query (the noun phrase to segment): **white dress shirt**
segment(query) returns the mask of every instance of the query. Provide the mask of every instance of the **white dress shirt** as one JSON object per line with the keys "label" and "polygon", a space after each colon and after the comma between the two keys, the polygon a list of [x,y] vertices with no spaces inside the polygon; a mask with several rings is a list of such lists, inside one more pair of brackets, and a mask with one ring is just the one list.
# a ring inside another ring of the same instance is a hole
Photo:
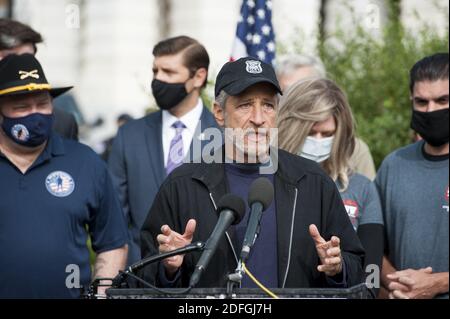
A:
{"label": "white dress shirt", "polygon": [[169,112],[165,110],[162,113],[162,140],[164,156],[164,162],[165,168],[167,165],[171,141],[176,135],[176,129],[171,126],[177,121],[181,121],[186,127],[182,132],[183,146],[183,157],[186,156],[190,148],[195,132],[200,120],[203,110],[203,104],[201,99],[199,99],[197,104],[194,109],[189,112],[180,118],[176,117]]}

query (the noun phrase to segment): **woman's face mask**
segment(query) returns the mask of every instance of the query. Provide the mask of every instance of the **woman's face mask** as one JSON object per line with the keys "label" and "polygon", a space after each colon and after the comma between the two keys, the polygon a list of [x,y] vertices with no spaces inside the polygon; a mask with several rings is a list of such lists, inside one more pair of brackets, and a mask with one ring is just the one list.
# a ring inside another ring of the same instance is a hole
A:
{"label": "woman's face mask", "polygon": [[334,139],[334,136],[319,139],[309,136],[306,139],[303,147],[298,154],[300,156],[314,161],[318,163],[321,163],[326,160],[330,157]]}

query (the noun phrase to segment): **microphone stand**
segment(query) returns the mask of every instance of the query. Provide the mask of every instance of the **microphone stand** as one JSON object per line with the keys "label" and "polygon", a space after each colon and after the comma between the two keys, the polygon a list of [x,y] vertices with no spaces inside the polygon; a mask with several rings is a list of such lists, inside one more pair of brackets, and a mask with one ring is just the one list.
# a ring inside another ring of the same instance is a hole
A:
{"label": "microphone stand", "polygon": [[227,288],[227,295],[228,299],[232,299],[235,294],[235,289],[241,287],[243,277],[245,274],[245,270],[244,272],[242,260],[240,260],[236,269],[235,272],[228,275]]}
{"label": "microphone stand", "polygon": [[86,297],[89,299],[94,299],[96,296],[97,287],[101,286],[100,282],[107,280],[112,281],[111,288],[124,288],[124,285],[129,274],[134,274],[138,270],[146,266],[174,256],[187,254],[192,252],[205,250],[204,249],[205,244],[202,242],[197,242],[178,249],[170,252],[158,254],[153,256],[148,257],[130,266],[124,271],[120,271],[118,275],[114,279],[108,278],[98,278],[94,280],[90,286]]}
{"label": "microphone stand", "polygon": [[235,294],[235,289],[240,288],[242,284],[242,280],[245,274],[245,271],[243,265],[244,262],[247,262],[251,250],[259,235],[261,228],[258,224],[253,242],[251,245],[245,246],[242,248],[241,259],[239,260],[238,265],[234,273],[230,273],[227,277],[228,278],[227,285],[227,295],[228,299],[232,299]]}
{"label": "microphone stand", "polygon": [[243,263],[247,261],[249,257],[250,252],[258,237],[261,229],[261,225],[258,225],[253,242],[251,245],[245,246],[242,249],[241,258],[238,263],[238,265],[234,273],[230,273],[227,277],[228,277],[227,286],[227,295],[229,299],[232,299],[236,288],[241,288],[242,280],[245,274],[245,269],[244,271]]}
{"label": "microphone stand", "polygon": [[116,288],[120,288],[120,286],[124,281],[125,277],[130,273],[134,273],[135,271],[145,267],[146,266],[174,256],[186,254],[191,252],[200,251],[204,249],[205,244],[202,242],[198,242],[186,246],[182,248],[169,252],[155,255],[144,259],[128,267],[125,271],[120,273],[113,281],[112,287]]}

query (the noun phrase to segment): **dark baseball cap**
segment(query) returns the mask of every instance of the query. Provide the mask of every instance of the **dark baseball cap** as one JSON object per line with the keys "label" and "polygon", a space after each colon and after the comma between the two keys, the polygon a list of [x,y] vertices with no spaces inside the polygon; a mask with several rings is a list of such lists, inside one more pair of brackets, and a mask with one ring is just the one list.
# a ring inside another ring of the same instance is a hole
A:
{"label": "dark baseball cap", "polygon": [[222,68],[217,76],[215,88],[215,98],[219,95],[222,90],[231,96],[235,96],[245,91],[249,87],[259,83],[267,83],[272,84],[278,93],[282,94],[282,91],[278,82],[274,68],[270,65],[258,59],[250,57],[246,57],[235,61],[226,63]]}

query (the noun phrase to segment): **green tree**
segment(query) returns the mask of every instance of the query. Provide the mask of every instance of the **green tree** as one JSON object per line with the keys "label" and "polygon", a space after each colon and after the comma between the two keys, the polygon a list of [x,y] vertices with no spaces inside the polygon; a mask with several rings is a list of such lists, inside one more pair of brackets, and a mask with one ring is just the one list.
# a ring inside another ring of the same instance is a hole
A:
{"label": "green tree", "polygon": [[389,18],[387,24],[383,27],[381,39],[374,36],[360,24],[356,25],[355,33],[352,34],[341,29],[324,39],[320,40],[318,51],[328,70],[330,77],[338,83],[347,94],[357,122],[357,133],[370,147],[377,166],[379,166],[386,155],[398,148],[411,142],[411,130],[409,129],[411,113],[411,104],[409,96],[409,71],[416,61],[430,54],[448,51],[448,26],[443,34],[432,28],[424,23],[420,32],[413,33],[405,30],[400,21],[400,1],[392,1],[389,7]]}

